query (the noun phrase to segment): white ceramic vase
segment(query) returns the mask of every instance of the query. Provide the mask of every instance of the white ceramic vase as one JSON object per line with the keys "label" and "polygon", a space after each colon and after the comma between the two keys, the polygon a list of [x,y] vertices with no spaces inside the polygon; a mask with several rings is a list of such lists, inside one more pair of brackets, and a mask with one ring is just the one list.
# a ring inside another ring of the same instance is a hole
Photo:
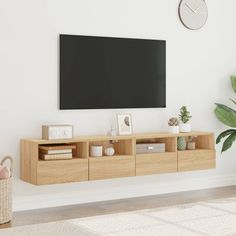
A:
{"label": "white ceramic vase", "polygon": [[169,133],[178,134],[179,132],[179,126],[169,126]]}
{"label": "white ceramic vase", "polygon": [[191,124],[189,123],[181,123],[180,126],[180,132],[186,133],[191,132]]}
{"label": "white ceramic vase", "polygon": [[114,147],[110,146],[110,147],[105,148],[104,153],[106,156],[113,156],[115,153]]}

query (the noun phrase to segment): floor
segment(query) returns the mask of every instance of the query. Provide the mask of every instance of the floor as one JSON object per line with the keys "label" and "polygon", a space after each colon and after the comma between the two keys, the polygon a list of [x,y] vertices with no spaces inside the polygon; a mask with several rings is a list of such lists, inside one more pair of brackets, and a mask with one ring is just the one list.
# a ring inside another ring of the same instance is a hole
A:
{"label": "floor", "polygon": [[187,203],[194,203],[194,202],[211,200],[230,197],[236,197],[236,186],[231,186],[227,187],[217,188],[212,189],[192,191],[186,192],[166,194],[146,197],[142,197],[122,200],[117,200],[85,204],[51,208],[18,212],[14,212],[13,219],[9,224],[0,225],[0,228],[5,228],[17,226],[34,224],[50,222],[84,217],[108,214],[138,210],[144,209],[148,209]]}

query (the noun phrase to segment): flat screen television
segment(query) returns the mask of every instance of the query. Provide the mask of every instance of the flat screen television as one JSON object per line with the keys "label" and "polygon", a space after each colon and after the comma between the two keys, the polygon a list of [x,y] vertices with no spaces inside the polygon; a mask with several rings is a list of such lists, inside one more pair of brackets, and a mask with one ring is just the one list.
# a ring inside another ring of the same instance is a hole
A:
{"label": "flat screen television", "polygon": [[60,35],[60,109],[91,109],[136,108],[158,108],[166,106],[166,41],[162,40],[120,38],[87,36],[65,35]]}

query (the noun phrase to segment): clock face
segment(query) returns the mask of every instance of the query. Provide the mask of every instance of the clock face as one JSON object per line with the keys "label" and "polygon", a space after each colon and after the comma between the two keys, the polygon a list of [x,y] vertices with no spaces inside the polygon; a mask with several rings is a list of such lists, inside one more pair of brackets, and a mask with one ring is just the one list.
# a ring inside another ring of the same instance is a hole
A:
{"label": "clock face", "polygon": [[205,24],[207,20],[208,15],[208,11],[207,6],[205,2],[205,0],[182,0],[179,5],[179,15],[180,19],[184,26],[188,28],[189,29],[196,30],[202,28]]}

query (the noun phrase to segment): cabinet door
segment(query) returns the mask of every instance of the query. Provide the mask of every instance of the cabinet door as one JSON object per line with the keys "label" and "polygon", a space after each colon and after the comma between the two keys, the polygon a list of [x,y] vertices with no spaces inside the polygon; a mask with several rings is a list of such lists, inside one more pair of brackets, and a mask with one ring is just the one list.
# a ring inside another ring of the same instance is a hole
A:
{"label": "cabinet door", "polygon": [[84,181],[88,180],[88,159],[79,158],[75,158],[71,160],[66,160],[44,161],[38,161],[37,168],[37,185],[46,184],[66,183],[73,182]]}
{"label": "cabinet door", "polygon": [[177,172],[177,153],[173,152],[165,152],[167,153],[138,154],[136,156],[136,175],[142,175],[155,174],[164,173]]}
{"label": "cabinet door", "polygon": [[135,160],[134,156],[114,156],[110,157],[102,157],[90,158],[89,161],[89,180],[94,180],[112,178],[135,176]]}
{"label": "cabinet door", "polygon": [[178,171],[188,171],[197,170],[212,169],[216,167],[215,150],[188,150],[184,151],[178,151]]}

